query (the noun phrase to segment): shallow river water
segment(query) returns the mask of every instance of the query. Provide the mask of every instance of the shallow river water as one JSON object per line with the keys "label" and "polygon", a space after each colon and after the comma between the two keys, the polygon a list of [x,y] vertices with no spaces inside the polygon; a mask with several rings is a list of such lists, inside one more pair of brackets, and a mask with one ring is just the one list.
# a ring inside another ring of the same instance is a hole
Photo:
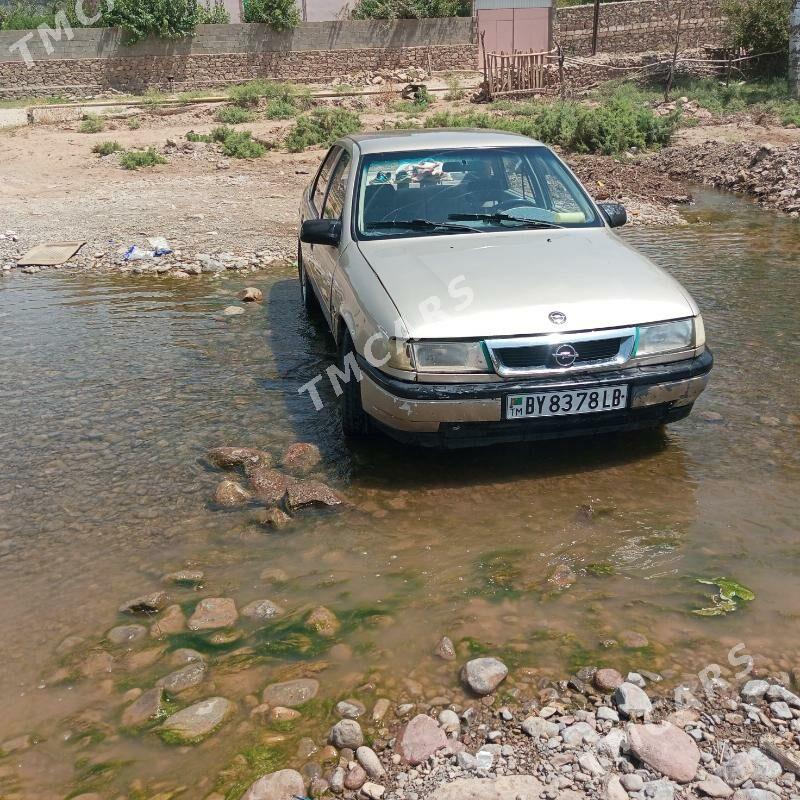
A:
{"label": "shallow river water", "polygon": [[[181,797],[203,797],[218,787],[226,797],[237,798],[255,762],[233,756],[254,746],[270,746],[276,763],[303,764],[294,754],[298,735],[318,738],[331,722],[329,699],[384,696],[417,703],[438,696],[461,700],[456,667],[472,653],[497,653],[513,667],[507,689],[531,695],[544,678],[561,679],[585,664],[662,670],[674,679],[724,659],[735,643],[774,669],[800,665],[799,404],[800,226],[726,196],[704,193],[688,227],[631,229],[622,234],[687,285],[703,309],[708,338],[717,358],[713,381],[691,418],[658,434],[443,454],[404,448],[382,439],[356,446],[343,443],[332,402],[319,414],[297,388],[331,362],[330,343],[300,313],[296,281],[291,270],[247,281],[263,290],[266,301],[225,322],[218,315],[242,285],[242,279],[177,281],[57,273],[6,277],[0,285],[0,448],[4,475],[0,488],[0,744],[29,733],[38,744],[0,756],[0,797],[63,798],[94,790],[104,797],[147,798],[182,787]],[[203,453],[216,445],[248,445],[279,453],[295,440],[315,442],[326,457],[319,475],[345,494],[353,507],[337,514],[305,513],[279,533],[255,524],[256,509],[217,511],[208,502],[221,474],[203,463]],[[185,567],[206,572],[202,589],[169,587],[173,599],[190,612],[199,597],[234,597],[238,606],[267,597],[288,611],[277,625],[239,625],[244,638],[221,647],[187,633],[116,649],[103,640],[107,630],[125,621],[116,611],[123,600],[162,587],[161,575]],[[148,687],[173,668],[159,650],[187,646],[206,651],[210,667],[206,683],[173,701],[173,709],[215,694],[236,701],[236,715],[202,745],[182,748],[163,744],[152,731],[134,735],[119,729],[125,691]],[[301,674],[316,674],[321,696],[293,729],[250,721],[248,711],[267,682]],[[701,617],[690,612],[709,605],[714,589],[697,581],[724,575],[750,587],[756,598],[725,617]],[[343,624],[333,640],[307,634],[301,622],[310,609],[324,604]],[[443,633],[457,643],[458,662],[441,662],[431,652]],[[563,563],[575,572],[575,584],[563,590],[547,578]],[[56,650],[68,635],[85,639],[76,650]],[[276,584],[261,574],[279,568],[289,579]]]}

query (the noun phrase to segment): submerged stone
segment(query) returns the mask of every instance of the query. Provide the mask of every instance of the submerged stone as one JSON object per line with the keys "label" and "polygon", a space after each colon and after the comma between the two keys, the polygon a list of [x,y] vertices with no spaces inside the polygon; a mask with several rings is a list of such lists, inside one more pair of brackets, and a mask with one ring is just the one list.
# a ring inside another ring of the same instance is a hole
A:
{"label": "submerged stone", "polygon": [[151,637],[157,638],[161,638],[168,635],[173,635],[183,631],[186,625],[186,618],[180,606],[176,604],[167,607],[161,616],[152,623],[150,630]]}
{"label": "submerged stone", "polygon": [[313,609],[306,621],[306,626],[317,633],[322,636],[329,637],[334,636],[342,625],[334,613],[324,606]]}
{"label": "submerged stone", "polygon": [[284,612],[281,608],[271,601],[266,599],[251,602],[242,608],[240,612],[242,616],[253,620],[262,621],[268,620],[279,616]]}
{"label": "submerged stone", "polygon": [[284,528],[291,523],[292,518],[278,507],[268,508],[268,509],[257,518],[258,523],[264,526],[279,530]]}
{"label": "submerged stone", "polygon": [[231,469],[251,465],[258,465],[269,466],[272,462],[272,456],[267,452],[253,448],[241,447],[217,447],[207,452],[206,459],[213,465],[222,469]]}
{"label": "submerged stone", "polygon": [[130,705],[124,711],[122,717],[122,725],[126,728],[137,728],[160,718],[163,712],[162,702],[163,690],[160,686],[143,693]]}
{"label": "submerged stone", "polygon": [[290,484],[287,488],[287,498],[286,503],[288,511],[295,511],[307,507],[334,507],[341,506],[344,501],[336,492],[325,484],[317,481],[300,481]]}
{"label": "submerged stone", "polygon": [[162,725],[159,730],[160,737],[169,743],[191,744],[199,742],[215,731],[222,724],[233,709],[233,704],[225,698],[219,697],[213,697],[194,704],[170,716]]}
{"label": "submerged stone", "polygon": [[282,457],[281,462],[281,466],[289,472],[297,474],[304,474],[310,471],[320,463],[322,458],[319,448],[315,445],[310,443],[294,443],[287,448]]}
{"label": "submerged stone", "polygon": [[136,624],[132,625],[118,626],[111,629],[107,635],[107,639],[111,644],[116,645],[131,644],[144,638],[147,634],[147,628],[142,625]]}
{"label": "submerged stone", "polygon": [[279,504],[287,493],[288,487],[294,479],[274,469],[262,465],[248,471],[248,476],[253,494],[258,500],[270,506]]}
{"label": "submerged stone", "polygon": [[162,581],[166,583],[170,583],[183,586],[190,586],[195,587],[201,584],[204,578],[204,572],[199,570],[179,570],[162,576]]}
{"label": "submerged stone", "polygon": [[218,505],[225,508],[232,508],[245,505],[251,501],[252,497],[248,491],[236,481],[224,480],[217,485],[213,497],[213,502]]}
{"label": "submerged stone", "polygon": [[167,604],[169,599],[167,593],[163,591],[156,591],[135,598],[124,603],[119,608],[120,613],[150,615],[155,614],[162,610]]}
{"label": "submerged stone", "polygon": [[238,618],[238,614],[233,598],[205,598],[198,603],[188,623],[188,627],[192,630],[207,630],[228,627],[234,624]]}
{"label": "submerged stone", "polygon": [[207,670],[206,664],[202,661],[196,661],[158,680],[156,686],[161,687],[167,692],[172,695],[178,694],[201,683],[205,678]]}
{"label": "submerged stone", "polygon": [[262,697],[263,702],[275,706],[293,708],[302,705],[317,696],[319,688],[319,682],[314,679],[304,678],[271,684],[264,689]]}

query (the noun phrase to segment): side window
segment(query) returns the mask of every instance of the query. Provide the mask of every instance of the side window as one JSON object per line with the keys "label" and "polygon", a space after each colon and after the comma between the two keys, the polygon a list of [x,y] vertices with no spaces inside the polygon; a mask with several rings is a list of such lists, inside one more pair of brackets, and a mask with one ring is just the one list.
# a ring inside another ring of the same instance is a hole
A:
{"label": "side window", "polygon": [[341,219],[345,201],[346,190],[350,169],[350,155],[346,152],[344,152],[335,167],[330,179],[328,195],[322,213],[322,217],[326,219]]}
{"label": "side window", "polygon": [[323,163],[316,181],[312,195],[312,201],[315,209],[318,213],[322,208],[326,192],[328,187],[331,170],[341,150],[337,147],[330,150]]}
{"label": "side window", "polygon": [[502,158],[503,168],[509,190],[510,190],[520,197],[538,203],[538,199],[531,178],[527,163],[523,158],[513,155],[504,155]]}

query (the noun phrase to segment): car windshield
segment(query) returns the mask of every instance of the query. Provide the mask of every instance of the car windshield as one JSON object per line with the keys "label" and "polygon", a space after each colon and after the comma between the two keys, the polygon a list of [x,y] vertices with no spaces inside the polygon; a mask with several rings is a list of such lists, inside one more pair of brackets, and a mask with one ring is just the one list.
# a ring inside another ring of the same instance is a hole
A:
{"label": "car windshield", "polygon": [[597,227],[602,224],[586,193],[550,149],[540,146],[509,148],[441,150],[366,155],[362,160],[358,185],[356,216],[359,237],[369,239],[528,229]]}

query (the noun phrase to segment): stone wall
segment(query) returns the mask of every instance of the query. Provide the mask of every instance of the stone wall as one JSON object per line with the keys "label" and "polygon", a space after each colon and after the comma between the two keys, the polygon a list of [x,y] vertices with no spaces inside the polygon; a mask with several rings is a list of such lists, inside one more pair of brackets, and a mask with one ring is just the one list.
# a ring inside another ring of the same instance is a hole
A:
{"label": "stone wall", "polygon": [[[641,52],[673,48],[679,10],[683,12],[681,27],[681,48],[690,48],[721,44],[724,34],[725,20],[720,8],[720,0],[631,0],[624,2],[601,3],[600,11],[598,51],[607,53],[622,52]],[[554,30],[555,41],[561,44],[569,54],[584,54],[591,52],[593,17],[593,4],[558,9]]]}
{"label": "stone wall", "polygon": [[279,33],[263,25],[200,26],[194,38],[174,42],[152,39],[130,46],[123,45],[119,29],[75,29],[70,40],[63,33],[60,41],[50,41],[49,53],[43,46],[37,31],[26,43],[31,57],[27,62],[23,50],[12,47],[26,32],[0,32],[0,96],[92,94],[111,89],[132,93],[154,88],[180,91],[193,88],[213,88],[258,77],[312,81],[367,70],[393,70],[416,65],[429,70],[473,69],[477,61],[477,44],[472,18],[418,20],[319,22],[304,23],[292,32]]}

